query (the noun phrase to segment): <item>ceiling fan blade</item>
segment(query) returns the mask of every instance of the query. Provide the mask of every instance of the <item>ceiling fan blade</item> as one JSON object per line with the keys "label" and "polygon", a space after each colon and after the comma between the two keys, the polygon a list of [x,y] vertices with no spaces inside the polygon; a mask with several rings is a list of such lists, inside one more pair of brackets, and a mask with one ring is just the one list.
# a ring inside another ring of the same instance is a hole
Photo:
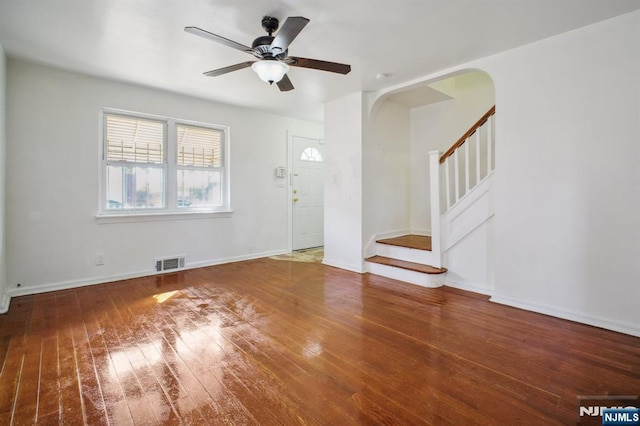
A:
{"label": "ceiling fan blade", "polygon": [[233,65],[218,69],[209,71],[204,73],[204,75],[211,77],[219,76],[233,71],[239,70],[250,67],[255,61],[249,61]]}
{"label": "ceiling fan blade", "polygon": [[300,32],[308,23],[309,19],[302,17],[288,17],[272,42],[270,46],[274,56],[286,51],[289,45],[296,37]]}
{"label": "ceiling fan blade", "polygon": [[228,39],[199,28],[198,27],[188,26],[184,30],[189,33],[217,42],[232,48],[246,52],[251,53],[252,49],[249,47]]}
{"label": "ceiling fan blade", "polygon": [[286,73],[283,77],[277,84],[281,92],[284,92],[289,91],[294,89],[294,87],[287,75]]}
{"label": "ceiling fan blade", "polygon": [[308,68],[331,72],[342,74],[348,74],[351,70],[351,66],[349,65],[332,62],[324,61],[320,60],[296,57],[290,57],[286,58],[292,61],[288,65],[299,67]]}

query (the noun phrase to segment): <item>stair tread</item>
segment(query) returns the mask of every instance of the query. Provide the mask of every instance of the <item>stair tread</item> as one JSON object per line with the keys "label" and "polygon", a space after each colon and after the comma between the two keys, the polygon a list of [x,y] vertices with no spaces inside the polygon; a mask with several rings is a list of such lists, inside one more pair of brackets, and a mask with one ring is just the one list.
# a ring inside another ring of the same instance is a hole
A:
{"label": "stair tread", "polygon": [[366,259],[365,260],[369,262],[381,264],[386,265],[428,274],[441,274],[447,272],[447,268],[437,268],[430,265],[421,264],[417,263],[394,259],[382,256],[373,256]]}
{"label": "stair tread", "polygon": [[398,237],[378,240],[377,239],[377,243],[409,248],[430,251],[432,250],[431,245],[431,236],[426,236],[410,234]]}

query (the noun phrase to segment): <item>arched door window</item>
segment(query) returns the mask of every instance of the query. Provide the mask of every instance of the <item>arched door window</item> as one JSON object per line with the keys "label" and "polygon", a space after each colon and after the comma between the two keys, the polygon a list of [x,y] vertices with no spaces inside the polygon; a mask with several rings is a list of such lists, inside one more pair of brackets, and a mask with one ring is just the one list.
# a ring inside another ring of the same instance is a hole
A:
{"label": "arched door window", "polygon": [[317,148],[313,147],[306,147],[301,154],[300,159],[302,161],[310,161],[321,162],[323,161],[322,156],[320,152]]}

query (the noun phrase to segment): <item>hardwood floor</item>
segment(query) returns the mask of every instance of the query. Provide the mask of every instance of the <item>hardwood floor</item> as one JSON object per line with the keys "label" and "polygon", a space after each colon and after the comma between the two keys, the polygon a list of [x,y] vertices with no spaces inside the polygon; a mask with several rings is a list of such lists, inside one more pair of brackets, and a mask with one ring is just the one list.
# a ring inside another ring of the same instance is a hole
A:
{"label": "hardwood floor", "polygon": [[447,272],[447,268],[438,268],[428,265],[405,261],[376,255],[366,259],[366,261],[380,264],[387,265],[409,270],[423,273],[428,274],[441,274]]}
{"label": "hardwood floor", "polygon": [[0,424],[297,424],[519,424],[575,424],[578,419],[578,395],[640,394],[640,339],[491,303],[483,296],[447,288],[427,289],[371,275],[361,275],[317,264],[261,259],[251,261],[12,299],[10,311],[0,317]]}
{"label": "hardwood floor", "polygon": [[431,243],[431,236],[426,236],[411,234],[403,235],[403,236],[385,239],[377,240],[377,243],[392,245],[409,248],[431,251],[432,250]]}

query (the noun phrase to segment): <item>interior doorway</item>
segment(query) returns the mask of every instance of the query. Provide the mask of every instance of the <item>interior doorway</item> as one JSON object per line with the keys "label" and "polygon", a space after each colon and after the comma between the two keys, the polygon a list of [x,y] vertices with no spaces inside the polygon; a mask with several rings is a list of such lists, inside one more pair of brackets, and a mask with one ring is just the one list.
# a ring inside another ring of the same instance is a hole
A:
{"label": "interior doorway", "polygon": [[292,251],[323,246],[324,240],[324,169],[323,146],[320,140],[298,136],[292,136],[291,141],[291,219]]}

